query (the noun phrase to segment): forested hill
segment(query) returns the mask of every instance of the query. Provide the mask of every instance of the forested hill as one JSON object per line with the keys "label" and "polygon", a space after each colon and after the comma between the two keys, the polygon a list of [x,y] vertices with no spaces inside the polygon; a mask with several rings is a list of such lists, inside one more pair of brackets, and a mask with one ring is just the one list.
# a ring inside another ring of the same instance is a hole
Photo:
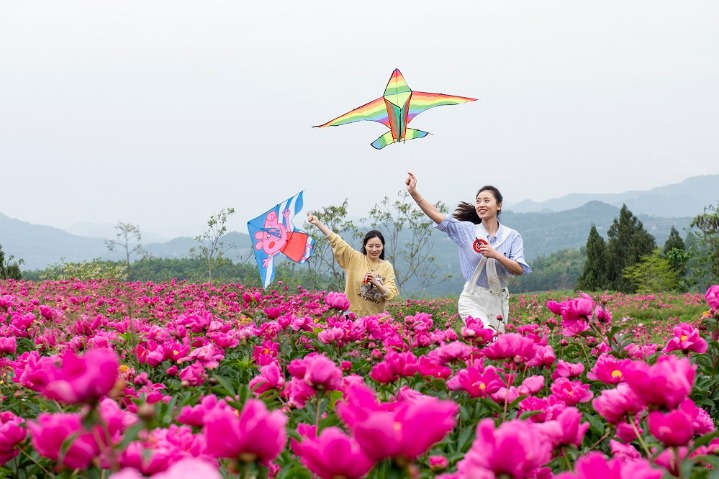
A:
{"label": "forested hill", "polygon": [[[506,225],[520,232],[523,236],[525,247],[525,255],[528,260],[541,256],[546,256],[559,250],[580,248],[585,245],[592,223],[596,226],[598,233],[606,239],[608,229],[619,215],[620,208],[597,201],[591,201],[578,208],[559,212],[537,213],[515,213],[511,211],[503,211],[499,220]],[[654,236],[658,245],[662,245],[666,240],[673,225],[683,237],[692,219],[688,217],[680,218],[666,218],[635,214],[648,232]]]}

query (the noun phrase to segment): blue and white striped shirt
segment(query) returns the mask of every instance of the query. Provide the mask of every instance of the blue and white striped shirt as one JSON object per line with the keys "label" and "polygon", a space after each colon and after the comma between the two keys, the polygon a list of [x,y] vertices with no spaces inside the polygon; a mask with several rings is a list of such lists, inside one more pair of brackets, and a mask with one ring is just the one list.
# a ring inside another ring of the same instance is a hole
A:
{"label": "blue and white striped shirt", "polygon": [[[460,221],[448,214],[441,223],[435,224],[435,228],[446,233],[450,239],[458,245],[461,270],[466,281],[470,280],[482,256],[473,249],[473,244],[477,236],[477,225],[468,221]],[[530,273],[531,269],[524,259],[523,252],[523,238],[517,231],[500,224],[495,236],[486,235],[486,240],[499,252],[520,264],[524,273]],[[497,260],[496,269],[502,288],[506,288],[508,275],[515,275],[508,270]],[[480,275],[477,285],[484,288],[489,288],[487,276],[485,268]]]}

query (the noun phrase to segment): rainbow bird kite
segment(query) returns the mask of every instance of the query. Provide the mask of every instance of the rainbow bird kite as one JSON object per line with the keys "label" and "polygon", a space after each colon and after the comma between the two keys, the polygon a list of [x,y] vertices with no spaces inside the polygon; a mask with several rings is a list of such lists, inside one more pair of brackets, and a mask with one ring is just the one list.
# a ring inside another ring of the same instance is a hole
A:
{"label": "rainbow bird kite", "polygon": [[394,69],[386,88],[383,96],[338,117],[317,127],[337,126],[362,120],[375,121],[383,124],[391,130],[370,144],[375,148],[379,150],[392,143],[425,137],[428,132],[406,127],[413,118],[428,109],[439,106],[452,105],[475,101],[475,98],[448,95],[440,93],[430,93],[411,91],[399,69]]}

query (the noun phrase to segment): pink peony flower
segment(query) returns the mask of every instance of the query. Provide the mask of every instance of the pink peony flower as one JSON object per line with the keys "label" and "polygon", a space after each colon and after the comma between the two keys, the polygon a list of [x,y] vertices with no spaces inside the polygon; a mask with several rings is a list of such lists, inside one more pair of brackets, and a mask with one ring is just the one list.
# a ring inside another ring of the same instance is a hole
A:
{"label": "pink peony flower", "polygon": [[458,473],[460,478],[495,478],[505,476],[516,478],[535,477],[538,470],[551,459],[552,444],[545,440],[538,440],[539,431],[533,423],[518,420],[504,421],[496,430],[492,419],[483,419],[477,427],[477,436],[470,449],[465,456],[458,464]]}
{"label": "pink peony flower", "polygon": [[378,461],[388,457],[411,462],[424,453],[434,444],[442,440],[446,434],[454,428],[456,415],[460,407],[456,403],[416,393],[412,397],[388,404],[383,407],[376,404],[372,395],[362,398],[363,391],[354,386],[355,391],[361,395],[356,397],[355,405],[365,404],[366,409],[352,411],[352,414],[342,414],[338,411],[364,451],[371,460]]}
{"label": "pink peony flower", "polygon": [[431,471],[436,472],[443,471],[449,467],[449,460],[444,456],[433,455],[428,457],[428,463]]}
{"label": "pink peony flower", "polygon": [[[53,460],[71,469],[79,468],[83,469],[87,468],[99,453],[100,449],[92,433],[83,428],[81,414],[47,413],[41,413],[35,421],[29,421],[27,425],[31,435],[33,448],[42,456]],[[72,437],[69,447],[63,452],[63,444]]]}
{"label": "pink peony flower", "polygon": [[180,423],[192,426],[204,426],[204,420],[208,413],[210,411],[216,408],[221,408],[225,409],[230,408],[225,402],[224,400],[218,400],[215,395],[207,395],[201,399],[200,403],[193,406],[184,406],[180,411],[176,418]]}
{"label": "pink peony flower", "polygon": [[512,360],[517,363],[527,362],[535,356],[535,343],[530,339],[515,333],[500,334],[495,341],[484,349],[484,353],[487,358],[497,360],[505,359]]}
{"label": "pink peony flower", "polygon": [[550,388],[553,394],[563,401],[568,406],[574,406],[581,402],[587,402],[591,400],[593,396],[593,392],[590,390],[590,386],[579,381],[571,381],[565,377],[560,377],[552,384]]}
{"label": "pink peony flower", "polygon": [[544,386],[545,377],[543,376],[536,375],[538,376],[532,376],[525,378],[521,385],[517,388],[520,395],[528,396],[539,392]]}
{"label": "pink peony flower", "polygon": [[155,474],[164,472],[174,463],[186,458],[203,456],[209,460],[210,456],[205,455],[205,436],[193,434],[191,427],[171,425],[167,428],[155,428],[148,431],[143,431],[140,435],[140,440],[130,442],[122,452],[120,462],[120,467],[131,467],[147,475]]}
{"label": "pink peony flower", "polygon": [[205,419],[204,432],[207,443],[207,452],[217,457],[232,458],[238,459],[243,462],[258,462],[266,466],[282,451],[285,446],[287,435],[285,427],[288,419],[281,411],[268,411],[264,402],[253,399],[248,399],[239,415],[228,409],[215,408],[208,413]]}
{"label": "pink peony flower", "polygon": [[678,358],[674,356],[661,356],[654,365],[650,366],[642,361],[634,361],[625,367],[624,372],[626,382],[641,400],[646,404],[660,406],[670,409],[676,408],[692,391],[695,375],[696,366],[691,364],[688,358]]}
{"label": "pink peony flower", "polygon": [[350,305],[349,301],[344,293],[338,292],[329,292],[325,298],[325,302],[330,308],[336,309],[340,311],[344,311],[348,309]]}
{"label": "pink peony flower", "polygon": [[626,460],[630,460],[641,459],[642,457],[641,453],[631,444],[626,444],[619,442],[615,440],[610,440],[610,449],[613,457]]}
{"label": "pink peony flower", "polygon": [[10,295],[0,295],[0,307],[8,308],[12,306],[14,302],[15,298],[14,296]]}
{"label": "pink peony flower", "polygon": [[597,412],[608,422],[614,424],[620,421],[627,415],[633,415],[643,410],[646,406],[632,389],[624,383],[620,383],[615,389],[603,390],[598,397],[592,401],[592,405]]}
{"label": "pink peony flower", "polygon": [[436,362],[432,359],[427,356],[421,356],[419,359],[419,371],[422,376],[429,377],[437,378],[446,379],[452,374],[452,369],[446,366],[444,366]]}
{"label": "pink peony flower", "polygon": [[681,446],[686,446],[694,434],[692,426],[692,419],[687,413],[680,409],[665,413],[658,411],[653,411],[649,413],[648,420],[649,431],[666,446],[670,447]]}
{"label": "pink peony flower", "polygon": [[288,405],[297,408],[304,408],[306,403],[310,398],[314,397],[317,391],[303,380],[294,377],[288,382],[286,382],[285,387],[282,393],[282,396],[288,399]]}
{"label": "pink peony flower", "polygon": [[698,406],[690,399],[685,399],[678,408],[688,414],[692,421],[692,427],[695,433],[695,434],[702,435],[707,434],[715,430],[714,422],[708,412]]}
{"label": "pink peony flower", "polygon": [[0,337],[0,353],[5,353],[14,354],[17,349],[17,344],[15,335],[8,337]]}
{"label": "pink peony flower", "polygon": [[706,352],[708,348],[708,343],[700,335],[698,329],[687,323],[682,323],[674,327],[674,337],[670,339],[664,349],[665,352],[669,352],[677,350],[686,354],[691,351],[693,352],[702,353]]}
{"label": "pink peony flower", "polygon": [[575,377],[581,376],[584,371],[584,364],[580,363],[569,363],[562,360],[558,360],[556,367],[551,376],[555,380],[560,377],[570,378]]}
{"label": "pink peony flower", "polygon": [[382,383],[387,383],[395,381],[402,377],[410,377],[415,375],[419,370],[419,360],[410,352],[397,353],[395,350],[387,352],[383,361],[375,365],[370,373],[370,377],[376,381]]}
{"label": "pink peony flower", "polygon": [[558,414],[556,419],[550,420],[543,423],[537,424],[536,428],[552,443],[555,448],[561,445],[572,445],[580,447],[585,434],[590,425],[588,421],[580,424],[582,417],[581,411],[573,407],[568,407]]}
{"label": "pink peony flower", "polygon": [[643,430],[640,425],[639,417],[634,419],[634,425],[628,422],[622,422],[617,425],[616,436],[626,443],[630,443],[638,439],[638,435],[642,434]]}
{"label": "pink peony flower", "polygon": [[472,352],[472,348],[465,343],[458,341],[454,341],[443,345],[432,351],[427,355],[441,364],[446,364],[455,360],[463,360],[468,358]]}
{"label": "pink peony flower", "polygon": [[531,360],[526,363],[527,366],[534,367],[547,367],[552,365],[556,360],[556,355],[552,346],[548,345],[540,345],[536,344],[535,347],[535,356]]}
{"label": "pink peony flower", "polygon": [[497,372],[496,368],[490,366],[485,369],[483,368],[471,367],[460,370],[450,379],[446,383],[448,390],[465,390],[472,398],[485,397],[495,393],[505,385]]}
{"label": "pink peony flower", "polygon": [[549,420],[555,419],[567,406],[555,396],[550,396],[546,398],[539,398],[534,396],[530,396],[519,403],[519,413],[530,412],[535,412],[536,414],[531,415],[527,420],[530,422],[540,423]]}
{"label": "pink peony flower", "polygon": [[581,319],[588,320],[592,313],[594,308],[594,302],[591,296],[581,292],[581,297],[559,303],[553,300],[549,300],[546,305],[548,309],[555,314],[560,315],[566,320],[577,320]]}
{"label": "pink peony flower", "polygon": [[587,378],[593,380],[598,380],[606,384],[616,384],[624,380],[623,368],[631,363],[631,360],[626,359],[620,360],[617,359],[613,356],[605,353],[599,356],[594,366],[587,374]]}
{"label": "pink peony flower", "polygon": [[277,362],[273,362],[260,367],[260,375],[257,376],[250,380],[249,385],[250,388],[256,396],[260,396],[265,392],[272,389],[281,390],[286,382],[281,368]]}
{"label": "pink peony flower", "polygon": [[590,453],[578,459],[576,464],[574,473],[566,472],[556,475],[554,479],[661,479],[663,472],[661,469],[654,469],[647,460],[643,459],[632,460],[626,462],[619,458],[615,458],[608,461],[601,453],[591,452]]}
{"label": "pink peony flower", "polygon": [[329,427],[324,429],[318,437],[306,437],[300,442],[294,445],[293,452],[299,456],[302,463],[311,471],[322,479],[334,479],[340,477],[348,479],[359,479],[365,476],[374,465],[373,463],[362,450],[358,442],[353,438],[348,436],[337,427]]}
{"label": "pink peony flower", "polygon": [[201,363],[196,362],[185,368],[179,371],[179,378],[190,386],[198,386],[204,384],[205,380],[207,376],[204,368]]}
{"label": "pink peony flower", "polygon": [[325,356],[321,355],[309,356],[304,358],[306,369],[304,377],[304,381],[309,385],[319,390],[326,390],[330,391],[339,389],[342,378],[342,371],[335,362]]}
{"label": "pink peony flower", "polygon": [[[194,458],[186,458],[180,460],[172,465],[165,471],[152,475],[152,479],[195,479],[199,478],[206,479],[222,479],[222,476],[216,467],[202,460]],[[141,474],[132,468],[126,468],[109,476],[109,479],[146,479],[145,475]]]}
{"label": "pink peony flower", "polygon": [[27,434],[27,429],[22,426],[24,419],[8,411],[0,412],[0,465],[4,464],[16,456],[20,452],[14,447],[24,440]]}
{"label": "pink peony flower", "polygon": [[46,397],[68,404],[91,403],[97,401],[111,391],[117,382],[118,376],[119,361],[114,351],[103,349],[88,350],[82,357],[76,356],[71,350],[67,350],[62,357],[62,365],[58,367],[50,364],[46,365],[49,380],[40,391]]}
{"label": "pink peony flower", "polygon": [[715,310],[719,309],[719,285],[714,285],[709,287],[705,295],[706,300],[708,304],[711,308]]}

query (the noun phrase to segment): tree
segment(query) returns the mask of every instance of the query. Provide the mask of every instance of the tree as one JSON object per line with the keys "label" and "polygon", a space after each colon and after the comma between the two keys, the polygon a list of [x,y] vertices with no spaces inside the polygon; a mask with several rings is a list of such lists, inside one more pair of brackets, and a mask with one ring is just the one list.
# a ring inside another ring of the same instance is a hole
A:
{"label": "tree", "polygon": [[663,254],[667,255],[666,254],[673,249],[685,250],[685,244],[678,231],[674,226],[672,226],[668,237],[664,245],[663,250]]}
{"label": "tree", "polygon": [[146,256],[149,254],[142,248],[141,241],[141,234],[139,226],[129,223],[118,222],[115,228],[117,231],[115,240],[105,240],[105,244],[109,251],[113,251],[118,248],[125,253],[125,262],[127,266],[128,274],[131,272],[131,255],[139,255]]}
{"label": "tree", "polygon": [[228,217],[236,212],[234,208],[224,208],[216,215],[211,216],[207,223],[209,228],[202,234],[195,237],[195,239],[199,244],[197,248],[191,248],[190,253],[193,257],[201,259],[207,263],[208,282],[212,282],[212,277],[213,265],[218,266],[225,262],[224,254],[235,246],[233,245],[224,246],[222,239],[227,230],[226,224]]}
{"label": "tree", "polygon": [[10,256],[6,262],[5,255],[2,249],[2,247],[0,244],[0,279],[12,279],[19,280],[23,277],[20,270],[20,266],[23,262],[23,259],[13,262],[14,257]]}
{"label": "tree", "polygon": [[639,262],[633,265],[625,267],[624,276],[631,284],[635,292],[640,293],[647,293],[673,291],[679,291],[681,287],[679,274],[674,269],[669,261],[663,257],[662,251],[658,248],[655,248],[651,255],[643,256]]}
{"label": "tree", "polygon": [[583,267],[582,272],[576,284],[576,289],[586,291],[595,291],[604,290],[607,286],[607,259],[606,244],[603,238],[599,234],[594,224],[592,223],[586,245],[586,260]]}
{"label": "tree", "polygon": [[624,275],[624,268],[637,264],[643,256],[651,255],[656,245],[654,237],[645,230],[640,220],[633,215],[626,205],[623,205],[618,218],[614,220],[608,231],[607,254],[607,269],[608,289],[629,293],[635,292],[634,286]]}
{"label": "tree", "polygon": [[587,262],[583,251],[576,249],[565,249],[553,253],[547,256],[542,256],[535,258],[531,261],[532,273],[509,278],[509,289],[514,293],[519,293],[557,290],[569,290],[574,288],[582,271],[582,265]]}
{"label": "tree", "polygon": [[[314,246],[313,253],[307,262],[313,289],[320,288],[320,283],[330,278],[329,290],[340,291],[344,290],[344,272],[335,260],[328,239],[320,234]],[[348,209],[347,211],[348,201],[346,198],[341,205],[323,207],[314,213],[328,228],[344,237],[349,241],[349,237],[359,237],[359,231],[352,221],[347,219]],[[304,226],[305,230],[310,231],[312,226],[305,221]],[[295,271],[295,263],[290,266]]]}
{"label": "tree", "polygon": [[[416,207],[414,201],[408,201],[409,193],[405,190],[399,190],[396,201],[392,201],[387,196],[370,211],[369,215],[372,221],[372,228],[383,230],[386,242],[385,249],[385,259],[391,262],[395,269],[397,286],[401,289],[408,281],[413,280],[417,282],[421,288],[427,288],[447,278],[438,278],[437,273],[439,269],[435,256],[431,255],[432,245],[430,241],[432,233],[432,222],[420,209]],[[448,213],[445,205],[440,202],[435,205],[442,213]]]}
{"label": "tree", "polygon": [[697,286],[700,290],[705,290],[710,285],[719,283],[719,202],[716,206],[711,205],[705,208],[703,213],[695,217],[690,224],[690,233],[693,233],[697,240],[692,245],[690,249],[690,253],[692,265],[692,283]]}
{"label": "tree", "polygon": [[678,230],[672,225],[669,236],[664,245],[662,252],[662,257],[667,260],[679,278],[680,286],[677,291],[685,291],[688,289],[686,280],[687,270],[687,263],[690,257],[690,253],[687,249],[684,241],[679,234]]}

